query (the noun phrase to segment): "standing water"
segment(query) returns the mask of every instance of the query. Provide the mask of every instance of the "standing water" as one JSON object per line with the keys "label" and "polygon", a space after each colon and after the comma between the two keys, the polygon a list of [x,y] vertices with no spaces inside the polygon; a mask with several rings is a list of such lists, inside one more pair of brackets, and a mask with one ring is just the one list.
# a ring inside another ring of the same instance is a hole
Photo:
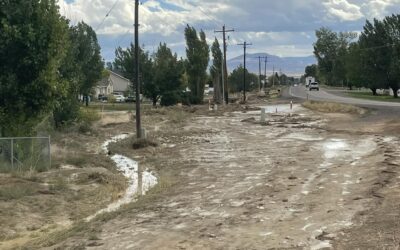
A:
{"label": "standing water", "polygon": [[[86,221],[90,221],[98,215],[106,212],[110,212],[118,210],[121,206],[129,203],[135,201],[136,196],[139,194],[144,194],[157,184],[157,178],[150,172],[146,170],[139,173],[138,163],[135,161],[123,155],[116,154],[110,157],[116,165],[117,168],[128,180],[129,185],[123,196],[119,199],[110,204],[105,208],[98,211],[93,215],[86,218]],[[101,148],[105,154],[109,154],[108,146],[111,143],[120,141],[129,137],[129,134],[122,134],[114,137],[104,142]],[[139,180],[140,176],[142,179],[142,184],[139,188]]]}

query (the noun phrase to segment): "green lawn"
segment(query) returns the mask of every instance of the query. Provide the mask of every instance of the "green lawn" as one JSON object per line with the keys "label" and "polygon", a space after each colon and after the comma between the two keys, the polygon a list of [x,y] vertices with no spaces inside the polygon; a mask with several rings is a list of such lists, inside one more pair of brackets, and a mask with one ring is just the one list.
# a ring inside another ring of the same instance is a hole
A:
{"label": "green lawn", "polygon": [[377,101],[394,102],[400,102],[400,98],[395,98],[392,96],[385,95],[381,95],[373,96],[372,92],[346,92],[347,95],[351,97],[365,99]]}

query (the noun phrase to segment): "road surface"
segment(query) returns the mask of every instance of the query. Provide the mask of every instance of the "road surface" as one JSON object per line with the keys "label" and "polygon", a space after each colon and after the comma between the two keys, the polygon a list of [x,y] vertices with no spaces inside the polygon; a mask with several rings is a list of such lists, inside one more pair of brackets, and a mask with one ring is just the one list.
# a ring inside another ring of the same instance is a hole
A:
{"label": "road surface", "polygon": [[381,107],[400,107],[400,103],[392,102],[387,102],[368,100],[356,98],[345,97],[332,94],[327,92],[323,89],[320,89],[320,91],[309,91],[303,86],[299,86],[295,87],[289,87],[289,94],[290,96],[302,99],[307,99],[317,101],[325,101],[341,103],[349,104],[354,105],[371,108],[372,107],[378,108]]}

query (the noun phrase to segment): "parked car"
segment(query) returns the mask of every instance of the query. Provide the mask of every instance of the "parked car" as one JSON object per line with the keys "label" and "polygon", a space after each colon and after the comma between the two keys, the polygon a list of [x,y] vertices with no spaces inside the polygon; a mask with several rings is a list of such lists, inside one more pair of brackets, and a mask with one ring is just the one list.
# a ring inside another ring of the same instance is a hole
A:
{"label": "parked car", "polygon": [[319,86],[317,82],[314,82],[310,83],[309,87],[309,91],[315,90],[319,91]]}
{"label": "parked car", "polygon": [[101,94],[98,95],[98,100],[104,102],[106,102],[108,99],[109,98],[105,95]]}
{"label": "parked car", "polygon": [[120,103],[125,102],[125,97],[122,95],[115,95],[114,93],[115,102],[116,102]]}
{"label": "parked car", "polygon": [[136,98],[137,97],[131,96],[129,96],[125,98],[125,102],[135,102]]}

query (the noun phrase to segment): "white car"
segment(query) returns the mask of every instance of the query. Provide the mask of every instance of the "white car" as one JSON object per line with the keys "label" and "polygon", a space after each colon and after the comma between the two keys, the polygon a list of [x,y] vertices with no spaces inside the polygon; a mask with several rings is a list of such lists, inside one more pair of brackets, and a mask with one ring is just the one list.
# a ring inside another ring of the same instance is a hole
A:
{"label": "white car", "polygon": [[125,102],[125,97],[122,95],[114,95],[115,99],[115,103],[116,102],[120,103]]}

